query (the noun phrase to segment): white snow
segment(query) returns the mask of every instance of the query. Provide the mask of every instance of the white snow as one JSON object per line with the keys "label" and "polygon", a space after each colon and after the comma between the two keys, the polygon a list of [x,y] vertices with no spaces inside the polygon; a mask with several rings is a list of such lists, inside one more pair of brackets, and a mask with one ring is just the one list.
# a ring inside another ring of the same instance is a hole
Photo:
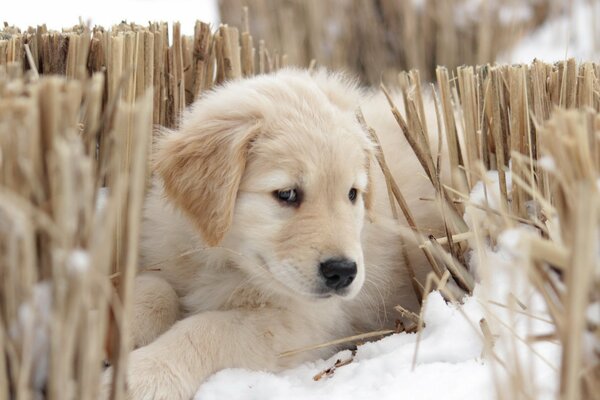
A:
{"label": "white snow", "polygon": [[96,213],[98,213],[103,212],[106,206],[108,200],[109,192],[108,188],[106,187],[101,187],[103,188],[99,188],[96,198],[96,202],[95,209]]}
{"label": "white snow", "polygon": [[556,170],[556,163],[554,159],[550,156],[546,155],[538,159],[538,165],[548,172],[555,172]]}
{"label": "white snow", "polygon": [[600,325],[600,302],[596,302],[594,303],[589,305],[589,306],[586,312],[587,319],[592,323],[597,324],[595,325]]}
{"label": "white snow", "polygon": [[48,372],[50,345],[49,331],[50,327],[52,303],[52,288],[50,282],[40,282],[33,287],[32,295],[30,300],[20,305],[18,311],[17,320],[10,328],[9,334],[14,338],[18,338],[22,346],[23,358],[22,356],[23,363],[31,366],[31,383],[33,388],[40,392],[45,388]]}
{"label": "white snow", "polygon": [[594,1],[576,0],[569,3],[570,7],[565,8],[561,15],[546,22],[534,32],[526,37],[512,49],[500,56],[498,61],[512,63],[529,63],[535,58],[548,62],[554,62],[573,57],[579,61],[597,61],[600,57],[600,1]]}
{"label": "white snow", "polygon": [[[504,25],[509,26],[513,25],[517,23],[522,23],[530,20],[533,14],[532,5],[526,2],[505,2],[501,6],[492,1],[480,0],[464,0],[456,5],[453,10],[455,25],[459,27],[466,27],[478,23],[484,13],[488,13],[493,14],[497,13],[499,22]],[[429,0],[430,2],[435,4],[435,0]]]}
{"label": "white snow", "polygon": [[82,249],[74,249],[70,254],[67,260],[67,268],[72,272],[80,274],[85,272],[89,270],[90,266],[90,256],[88,252]]}
{"label": "white snow", "polygon": [[499,9],[499,20],[501,24],[505,25],[509,25],[513,24],[517,22],[524,22],[529,21],[532,17],[532,5],[525,2],[515,2],[509,6],[505,7]]}
{"label": "white snow", "polygon": [[[499,183],[500,177],[497,171],[487,171],[484,180],[476,183],[473,187],[470,194],[470,203],[481,206],[486,206],[499,211],[501,195]],[[505,173],[505,178],[507,189],[510,192],[512,183],[510,173]]]}
{"label": "white snow", "polygon": [[419,11],[422,11],[427,3],[427,0],[412,0],[412,4],[415,9]]}

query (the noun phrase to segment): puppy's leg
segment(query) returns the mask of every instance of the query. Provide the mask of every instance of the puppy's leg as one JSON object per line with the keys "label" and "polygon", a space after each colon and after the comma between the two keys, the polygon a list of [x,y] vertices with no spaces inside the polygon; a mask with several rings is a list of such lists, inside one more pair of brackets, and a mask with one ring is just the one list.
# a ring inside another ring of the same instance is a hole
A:
{"label": "puppy's leg", "polygon": [[[137,400],[152,399],[187,400],[191,398],[205,379],[216,371],[230,367],[270,370],[275,370],[277,366],[277,355],[283,343],[288,343],[294,331],[284,325],[275,315],[277,311],[265,309],[255,311],[241,310],[207,312],[192,316],[178,322],[169,330],[147,346],[138,349],[132,352],[129,361],[127,378],[128,398]],[[105,373],[103,389],[106,393],[112,368]]]}
{"label": "puppy's leg", "polygon": [[135,348],[147,345],[170,328],[177,320],[179,316],[179,303],[177,294],[170,284],[159,276],[151,274],[143,274],[135,277],[133,302],[132,340]]}

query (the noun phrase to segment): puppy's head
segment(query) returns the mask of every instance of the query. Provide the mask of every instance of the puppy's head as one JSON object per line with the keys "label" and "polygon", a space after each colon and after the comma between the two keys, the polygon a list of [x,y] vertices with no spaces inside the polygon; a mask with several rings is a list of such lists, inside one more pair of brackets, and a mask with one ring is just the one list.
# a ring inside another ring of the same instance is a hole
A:
{"label": "puppy's head", "polygon": [[165,193],[194,223],[208,245],[225,247],[238,256],[235,263],[249,272],[256,282],[316,298],[335,296],[352,297],[360,290],[365,277],[361,237],[364,215],[370,204],[369,166],[372,158],[373,146],[354,117],[360,95],[355,86],[338,76],[320,72],[314,74],[292,70],[284,70],[275,74],[231,83],[203,97],[184,116],[180,130],[164,138],[157,153],[156,170],[163,181]]}

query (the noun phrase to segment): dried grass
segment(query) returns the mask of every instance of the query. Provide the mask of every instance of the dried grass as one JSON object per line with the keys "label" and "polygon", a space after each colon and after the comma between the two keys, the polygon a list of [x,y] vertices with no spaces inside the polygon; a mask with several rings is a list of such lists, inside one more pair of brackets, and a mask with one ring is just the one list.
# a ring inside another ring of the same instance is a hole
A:
{"label": "dried grass", "polygon": [[284,1],[274,0],[218,0],[222,21],[237,26],[242,20],[242,6],[249,6],[250,30],[256,37],[268,38],[270,45],[281,54],[285,52],[291,65],[307,66],[311,60],[334,69],[348,69],[368,83],[378,85],[383,77],[386,82],[393,80],[399,70],[419,69],[426,80],[433,79],[437,65],[444,65],[453,69],[459,65],[480,64],[494,61],[500,52],[508,48],[525,33],[542,22],[563,3],[553,0],[530,0],[524,1],[508,0],[475,2],[464,0],[395,1],[329,0]]}
{"label": "dried grass", "polygon": [[[467,233],[459,225],[446,223],[447,238],[420,238],[421,247],[429,249],[437,262],[433,278],[447,269],[458,286],[470,294],[473,280],[461,255],[470,248],[474,250],[497,243],[500,234],[523,223],[537,232],[521,236],[518,244],[520,260],[518,267],[527,271],[531,284],[545,299],[555,332],[536,337],[537,341],[559,341],[563,349],[560,371],[560,397],[566,399],[600,398],[600,354],[592,354],[600,341],[600,328],[585,315],[589,307],[600,300],[600,263],[598,257],[600,235],[600,65],[591,63],[577,64],[573,59],[551,65],[535,61],[531,65],[460,67],[456,70],[457,79],[450,79],[447,67],[438,67],[437,74],[452,181],[449,187],[432,181],[440,200],[449,210],[455,203],[469,205],[480,210]],[[486,351],[509,375],[511,382],[498,385],[498,398],[538,397],[528,384],[521,358],[515,353],[506,361],[493,354],[492,329],[511,329],[490,311],[489,323],[482,320],[481,327],[486,343]],[[406,85],[407,74],[399,74],[399,87],[411,89],[403,91],[405,103],[404,117],[393,105],[391,110],[399,124],[399,132],[414,136],[410,143],[426,171],[431,169],[431,150],[425,144],[413,139],[427,129],[419,109],[421,85]],[[499,208],[469,204],[469,193],[477,181],[484,180],[486,170],[498,170]],[[507,299],[507,307],[514,313],[523,314],[527,306],[514,297]],[[479,263],[492,274],[494,266],[480,258]],[[514,341],[528,342],[511,330]],[[454,238],[466,240],[461,251]],[[509,174],[513,184],[507,185]]]}
{"label": "dried grass", "polygon": [[[153,23],[146,26],[119,24],[108,30],[79,25],[62,32],[50,32],[43,26],[21,33],[16,28],[5,27],[0,34],[0,290],[0,400],[37,398],[62,399],[95,399],[104,360],[108,357],[115,368],[114,399],[123,398],[127,357],[132,345],[128,342],[132,286],[137,264],[141,209],[150,169],[153,124],[176,128],[181,110],[205,91],[225,80],[253,74],[256,69],[251,36],[245,31],[240,38],[236,28],[221,26],[214,34],[206,23],[197,22],[194,37],[182,36],[177,22],[170,33],[165,23]],[[264,47],[260,53],[262,69],[269,72],[276,67]],[[99,206],[98,198],[102,190],[106,196],[104,208]]]}
{"label": "dried grass", "polygon": [[69,79],[86,79],[90,74],[101,72],[105,75],[104,94],[102,98],[102,109],[112,108],[118,98],[130,103],[143,95],[148,88],[153,87],[153,123],[167,127],[176,127],[179,113],[203,92],[224,81],[254,74],[271,72],[286,64],[278,54],[270,54],[263,42],[258,53],[253,46],[253,37],[245,30],[240,34],[237,28],[223,25],[213,32],[208,24],[199,21],[195,23],[194,37],[181,35],[180,23],[174,23],[170,32],[166,23],[151,23],[146,26],[122,23],[109,29],[98,27],[91,29],[84,25],[78,25],[60,32],[50,31],[43,25],[23,32],[14,27],[6,26],[0,32],[0,65],[4,65],[9,77],[20,76],[22,68],[27,79],[37,73],[45,75],[52,74],[66,75]]}
{"label": "dried grass", "polygon": [[[0,147],[2,151],[2,167],[0,177],[0,278],[3,283],[0,289],[4,380],[11,383],[0,387],[0,398],[31,398],[36,391],[45,390],[47,398],[66,398],[93,399],[102,367],[110,304],[120,301],[119,332],[126,332],[127,322],[123,315],[128,312],[131,285],[122,280],[119,297],[114,295],[109,276],[114,264],[130,281],[136,267],[139,216],[145,185],[147,142],[151,135],[151,98],[147,96],[129,104],[120,101],[112,114],[105,118],[111,121],[102,136],[111,155],[100,159],[96,157],[96,147],[86,143],[87,135],[96,135],[85,128],[102,123],[100,109],[103,77],[97,74],[83,82],[53,76],[27,82],[20,78],[9,79],[0,71]],[[120,342],[114,345],[116,366],[123,367],[129,350],[129,343]],[[97,210],[95,199],[104,180],[109,180],[105,210]],[[40,336],[48,335],[49,343],[40,342]],[[115,231],[126,233],[115,237]]]}

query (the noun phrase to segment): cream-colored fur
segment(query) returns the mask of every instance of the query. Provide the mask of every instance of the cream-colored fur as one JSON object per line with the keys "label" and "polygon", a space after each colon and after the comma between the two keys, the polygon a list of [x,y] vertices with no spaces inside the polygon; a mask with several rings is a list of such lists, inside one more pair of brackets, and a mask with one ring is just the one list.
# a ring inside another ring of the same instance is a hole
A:
{"label": "cream-colored fur", "polygon": [[[375,147],[356,120],[355,113],[360,105],[368,123],[377,131],[390,167],[420,225],[435,230],[441,226],[435,203],[418,199],[433,196],[433,190],[397,126],[383,97],[366,95],[340,75],[284,69],[276,74],[233,82],[204,96],[185,113],[180,129],[163,137],[156,158],[157,179],[145,205],[142,245],[142,270],[136,281],[134,340],[138,348],[131,355],[128,372],[128,397],[132,399],[189,399],[208,376],[223,368],[238,367],[274,371],[308,360],[330,355],[334,348],[303,352],[291,357],[278,357],[279,353],[394,324],[393,305],[415,308],[414,295],[407,278],[400,247],[405,242],[413,265],[422,276],[426,266],[417,247],[409,242],[404,219],[393,221],[384,179],[374,158]],[[356,261],[358,274],[348,289],[327,293],[319,273],[319,263],[340,256]],[[299,188],[303,198],[299,206],[284,205],[274,197],[274,191]],[[359,190],[355,203],[347,196],[351,187]]]}

